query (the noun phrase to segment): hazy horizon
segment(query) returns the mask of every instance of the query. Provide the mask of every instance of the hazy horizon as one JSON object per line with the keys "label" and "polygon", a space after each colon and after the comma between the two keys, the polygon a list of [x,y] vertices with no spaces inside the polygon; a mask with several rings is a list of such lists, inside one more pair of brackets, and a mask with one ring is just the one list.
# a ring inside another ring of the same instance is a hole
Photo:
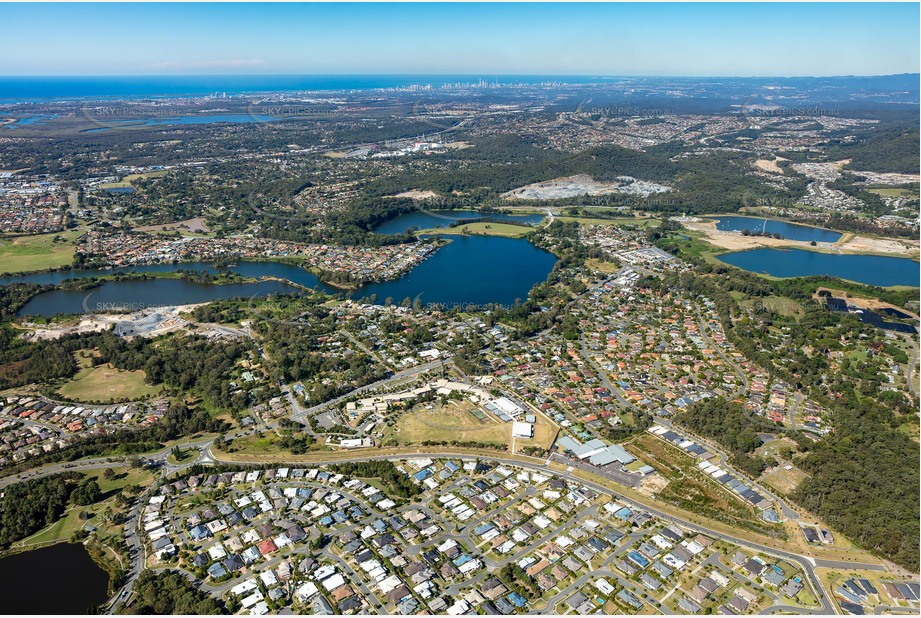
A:
{"label": "hazy horizon", "polygon": [[433,75],[578,75],[682,77],[730,77],[873,76],[920,72],[921,64],[918,3],[769,3],[455,4],[219,4],[116,3],[106,4],[10,4],[0,4],[0,64],[8,76],[239,75],[243,74],[284,75],[426,74]]}

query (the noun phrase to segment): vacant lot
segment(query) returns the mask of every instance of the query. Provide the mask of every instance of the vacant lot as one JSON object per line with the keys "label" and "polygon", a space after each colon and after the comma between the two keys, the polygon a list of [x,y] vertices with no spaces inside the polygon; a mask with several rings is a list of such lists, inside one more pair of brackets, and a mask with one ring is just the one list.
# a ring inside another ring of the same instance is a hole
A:
{"label": "vacant lot", "polygon": [[74,252],[73,240],[79,233],[75,231],[18,237],[0,241],[0,274],[23,272],[61,267],[72,263]]}
{"label": "vacant lot", "polygon": [[624,443],[625,448],[641,460],[653,466],[668,482],[657,494],[657,498],[684,510],[700,514],[733,525],[762,532],[773,529],[770,525],[762,524],[751,507],[731,492],[703,474],[696,466],[696,460],[661,440],[645,432]]}
{"label": "vacant lot", "polygon": [[402,415],[385,437],[385,444],[417,444],[425,441],[448,442],[453,440],[467,442],[478,442],[486,444],[508,445],[511,437],[511,425],[488,418],[480,420],[472,413],[474,406],[467,402],[449,402],[444,406],[435,404],[432,409],[421,408]]}
{"label": "vacant lot", "polygon": [[62,396],[75,401],[101,401],[137,400],[157,394],[161,390],[162,386],[151,386],[145,383],[146,374],[142,371],[127,371],[114,368],[109,364],[91,367],[86,367],[80,370],[73,379],[62,385],[59,390]]}
{"label": "vacant lot", "polygon": [[134,180],[159,177],[165,176],[168,172],[167,170],[156,171],[127,175],[119,182],[106,183],[98,185],[99,189],[121,188],[132,187]]}
{"label": "vacant lot", "polygon": [[176,230],[183,234],[190,233],[207,234],[210,230],[205,223],[203,217],[194,218],[167,224],[142,226],[134,228],[135,231],[150,232],[162,232],[160,231],[170,232]]}
{"label": "vacant lot", "polygon": [[[781,494],[790,494],[798,487],[801,482],[807,478],[806,474],[791,464],[785,464],[778,467],[774,470],[764,475],[760,480],[765,484]],[[784,468],[788,465],[792,466],[788,471]]]}
{"label": "vacant lot", "polygon": [[585,263],[586,267],[592,270],[607,273],[613,273],[618,272],[622,267],[614,263],[595,258],[588,258]]}
{"label": "vacant lot", "polygon": [[[531,446],[538,446],[548,451],[556,439],[559,431],[559,427],[541,414],[535,414],[536,420],[534,424],[534,437],[531,439],[515,438],[515,445],[516,452],[521,452],[523,448]],[[511,428],[509,423],[509,429]]]}

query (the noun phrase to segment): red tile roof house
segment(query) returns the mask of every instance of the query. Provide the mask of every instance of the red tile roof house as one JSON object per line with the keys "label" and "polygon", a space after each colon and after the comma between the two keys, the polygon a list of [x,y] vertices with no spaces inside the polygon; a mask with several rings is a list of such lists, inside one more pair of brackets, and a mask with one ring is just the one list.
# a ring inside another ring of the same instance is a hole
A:
{"label": "red tile roof house", "polygon": [[272,539],[267,539],[260,543],[259,546],[260,553],[264,556],[268,554],[277,550],[277,546],[275,544]]}

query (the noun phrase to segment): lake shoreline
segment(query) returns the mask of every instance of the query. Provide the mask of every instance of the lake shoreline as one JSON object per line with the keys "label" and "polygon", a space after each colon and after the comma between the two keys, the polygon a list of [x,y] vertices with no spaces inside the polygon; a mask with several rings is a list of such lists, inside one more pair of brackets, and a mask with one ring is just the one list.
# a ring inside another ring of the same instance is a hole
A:
{"label": "lake shoreline", "polygon": [[784,238],[780,239],[756,235],[744,236],[740,232],[717,229],[718,219],[730,217],[740,217],[764,220],[764,217],[753,218],[745,215],[727,214],[708,214],[695,216],[692,220],[677,220],[680,224],[688,230],[701,234],[704,240],[723,252],[738,252],[763,248],[777,248],[798,249],[815,252],[834,254],[916,258],[921,250],[921,246],[918,242],[898,238],[874,237],[847,232],[842,232],[779,219],[766,219],[790,225],[842,234],[835,242],[819,241],[814,245],[809,241]]}
{"label": "lake shoreline", "polygon": [[912,275],[910,264],[919,265],[919,259],[888,255],[868,255],[822,252],[790,247],[760,247],[741,251],[725,252],[713,256],[720,263],[762,276],[774,279],[787,279],[811,276],[828,276],[852,283],[883,288],[919,288],[919,277],[917,268]]}

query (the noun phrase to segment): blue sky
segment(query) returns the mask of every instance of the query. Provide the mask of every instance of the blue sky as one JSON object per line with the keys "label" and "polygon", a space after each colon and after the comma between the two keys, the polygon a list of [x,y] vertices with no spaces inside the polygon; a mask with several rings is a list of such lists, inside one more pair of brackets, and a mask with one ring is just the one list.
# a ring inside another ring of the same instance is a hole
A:
{"label": "blue sky", "polygon": [[919,71],[919,7],[918,3],[697,4],[206,4],[0,4],[0,75],[31,75],[419,73],[426,74],[525,74],[723,76],[872,75]]}

